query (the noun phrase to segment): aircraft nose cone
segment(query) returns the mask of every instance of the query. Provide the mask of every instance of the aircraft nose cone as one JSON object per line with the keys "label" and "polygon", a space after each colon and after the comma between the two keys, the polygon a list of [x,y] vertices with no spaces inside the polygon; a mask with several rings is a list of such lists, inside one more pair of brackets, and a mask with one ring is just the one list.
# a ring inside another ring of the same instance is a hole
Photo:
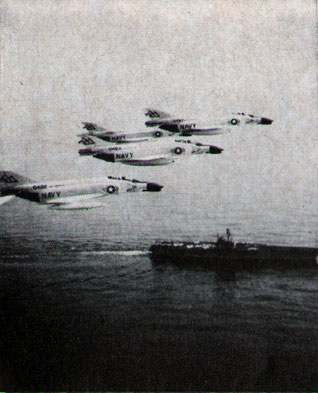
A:
{"label": "aircraft nose cone", "polygon": [[262,117],[260,123],[260,124],[267,125],[272,124],[273,120],[270,119],[265,117]]}
{"label": "aircraft nose cone", "polygon": [[212,146],[212,144],[209,148],[209,153],[212,154],[221,154],[223,150],[223,149],[216,146]]}
{"label": "aircraft nose cone", "polygon": [[147,183],[147,191],[153,192],[157,192],[162,191],[160,190],[164,187],[162,185],[155,183]]}

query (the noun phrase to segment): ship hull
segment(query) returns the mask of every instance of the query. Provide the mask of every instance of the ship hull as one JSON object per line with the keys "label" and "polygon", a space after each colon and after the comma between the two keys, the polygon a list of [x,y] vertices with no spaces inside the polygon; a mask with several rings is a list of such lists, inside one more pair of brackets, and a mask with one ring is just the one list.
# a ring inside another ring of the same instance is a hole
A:
{"label": "ship hull", "polygon": [[314,267],[318,267],[318,249],[306,247],[289,247],[279,246],[257,245],[239,244],[231,248],[220,248],[211,246],[210,248],[202,248],[194,245],[178,246],[157,244],[150,247],[152,260],[156,262],[174,263],[180,265],[202,266],[221,269],[242,269],[246,268],[250,269],[274,267],[295,268]]}

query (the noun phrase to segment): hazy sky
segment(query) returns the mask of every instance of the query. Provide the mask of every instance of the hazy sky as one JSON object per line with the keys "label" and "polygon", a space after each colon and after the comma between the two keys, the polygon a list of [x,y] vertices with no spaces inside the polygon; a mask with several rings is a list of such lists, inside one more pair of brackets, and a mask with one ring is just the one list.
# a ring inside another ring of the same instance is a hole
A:
{"label": "hazy sky", "polygon": [[[2,4],[1,103],[2,120],[0,141],[1,167],[20,171],[36,179],[48,179],[109,174],[132,175],[136,177],[157,180],[186,189],[190,181],[199,186],[200,178],[208,179],[211,186],[219,181],[225,181],[237,188],[243,182],[253,191],[255,183],[260,187],[255,193],[260,193],[269,187],[276,187],[280,193],[286,192],[297,183],[301,188],[317,184],[317,57],[316,4],[315,0],[244,0],[208,1],[171,0],[167,1],[41,0],[3,0]],[[253,127],[238,134],[207,139],[226,150],[220,157],[192,157],[188,161],[161,168],[133,168],[78,156],[77,134],[81,132],[81,121],[94,121],[115,129],[131,130],[144,128],[143,107],[152,106],[180,116],[200,117],[211,119],[223,113],[242,111],[274,118],[273,126],[263,128]]]}

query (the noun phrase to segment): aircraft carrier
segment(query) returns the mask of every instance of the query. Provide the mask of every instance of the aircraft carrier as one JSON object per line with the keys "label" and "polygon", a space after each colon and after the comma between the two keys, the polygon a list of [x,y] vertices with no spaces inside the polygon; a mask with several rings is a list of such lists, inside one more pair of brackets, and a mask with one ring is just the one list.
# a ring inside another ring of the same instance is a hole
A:
{"label": "aircraft carrier", "polygon": [[219,269],[232,269],[281,268],[291,268],[318,267],[318,248],[308,247],[285,246],[247,243],[237,243],[232,240],[229,229],[224,237],[218,236],[216,242],[178,242],[166,241],[154,244],[150,247],[151,257],[154,262],[167,263],[171,262],[181,266],[201,266]]}

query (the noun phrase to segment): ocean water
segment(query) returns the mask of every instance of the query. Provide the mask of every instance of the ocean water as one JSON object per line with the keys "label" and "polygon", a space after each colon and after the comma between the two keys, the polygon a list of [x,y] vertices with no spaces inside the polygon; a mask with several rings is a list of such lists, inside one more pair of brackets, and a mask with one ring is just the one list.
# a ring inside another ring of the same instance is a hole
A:
{"label": "ocean water", "polygon": [[316,390],[318,386],[318,269],[243,271],[225,275],[206,269],[179,268],[172,265],[157,265],[151,261],[148,250],[150,245],[158,240],[210,240],[230,227],[236,240],[253,241],[275,244],[318,246],[315,192],[310,187],[275,198],[264,204],[246,190],[242,199],[231,193],[231,187],[223,183],[223,198],[217,198],[217,189],[207,185],[208,197],[203,197],[202,188],[190,187],[176,194],[168,182],[162,192],[137,194],[107,200],[104,207],[96,210],[61,212],[23,200],[13,200],[0,208],[1,234],[0,238],[1,322],[1,387],[7,390],[50,391],[59,390],[170,391],[205,390]]}

